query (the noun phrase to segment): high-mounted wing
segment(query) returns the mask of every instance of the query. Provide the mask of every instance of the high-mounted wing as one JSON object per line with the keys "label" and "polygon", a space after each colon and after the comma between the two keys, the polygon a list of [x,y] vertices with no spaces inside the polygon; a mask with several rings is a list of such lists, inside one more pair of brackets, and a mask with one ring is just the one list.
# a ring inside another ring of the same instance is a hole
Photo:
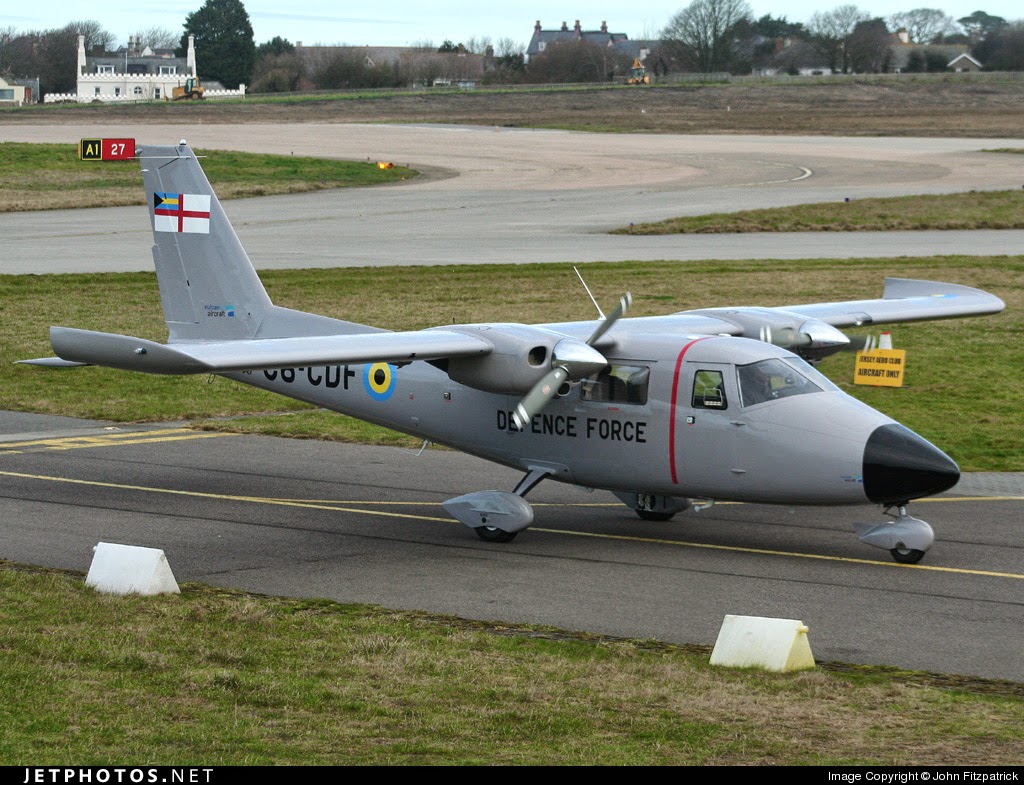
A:
{"label": "high-mounted wing", "polygon": [[1006,307],[1001,299],[982,290],[958,284],[899,278],[886,278],[882,299],[877,299],[832,303],[822,303],[788,306],[781,309],[817,319],[835,327],[847,327],[877,324],[965,317],[998,313]]}

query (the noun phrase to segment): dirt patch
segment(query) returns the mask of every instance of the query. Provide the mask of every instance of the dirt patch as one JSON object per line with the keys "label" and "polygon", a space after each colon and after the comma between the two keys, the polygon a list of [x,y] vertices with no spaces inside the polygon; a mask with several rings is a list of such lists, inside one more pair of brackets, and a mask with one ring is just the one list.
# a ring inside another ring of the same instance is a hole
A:
{"label": "dirt patch", "polygon": [[0,124],[160,123],[439,123],[475,125],[572,127],[577,129],[700,134],[807,134],[811,135],[985,137],[1024,138],[1024,81],[1008,83],[965,81],[860,83],[852,82],[835,84],[737,85],[568,90],[544,92],[483,92],[400,94],[358,98],[328,98],[295,102],[266,103],[256,99],[243,103],[198,102],[109,106],[99,105],[46,107],[0,111]]}

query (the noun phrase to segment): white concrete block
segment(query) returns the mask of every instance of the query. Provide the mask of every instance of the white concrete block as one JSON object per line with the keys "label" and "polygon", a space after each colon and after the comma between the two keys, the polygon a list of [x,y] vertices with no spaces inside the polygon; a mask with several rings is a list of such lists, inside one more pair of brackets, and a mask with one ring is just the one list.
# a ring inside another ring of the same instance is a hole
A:
{"label": "white concrete block", "polygon": [[122,595],[131,594],[149,595],[165,593],[181,593],[163,550],[101,542],[94,549],[94,556],[85,584],[101,592]]}
{"label": "white concrete block", "polygon": [[807,636],[808,628],[799,620],[730,615],[726,615],[710,659],[710,664],[735,667],[755,667],[782,672],[815,668],[815,663]]}

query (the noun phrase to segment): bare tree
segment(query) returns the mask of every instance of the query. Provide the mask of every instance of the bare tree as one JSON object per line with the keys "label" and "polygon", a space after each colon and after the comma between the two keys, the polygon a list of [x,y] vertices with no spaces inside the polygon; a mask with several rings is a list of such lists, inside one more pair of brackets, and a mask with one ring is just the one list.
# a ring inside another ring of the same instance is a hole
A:
{"label": "bare tree", "polygon": [[466,40],[463,46],[467,52],[475,54],[486,54],[488,47],[492,47],[492,42],[490,36],[473,36]]}
{"label": "bare tree", "polygon": [[939,9],[921,8],[893,14],[887,19],[891,30],[906,29],[911,43],[920,44],[932,43],[938,38],[953,34],[959,31],[953,18]]}
{"label": "bare tree", "polygon": [[62,29],[76,35],[82,35],[85,40],[85,46],[87,51],[99,46],[105,51],[112,50],[116,42],[116,37],[104,28],[100,22],[93,20],[78,20],[69,23]]}
{"label": "bare tree", "polygon": [[158,27],[151,27],[139,31],[135,33],[134,37],[139,43],[140,48],[148,47],[153,50],[160,49],[172,49],[178,46],[180,38],[180,33],[166,28]]}
{"label": "bare tree", "polygon": [[522,57],[525,51],[525,47],[508,36],[498,39],[495,45],[495,56],[499,58],[516,57]]}
{"label": "bare tree", "polygon": [[678,59],[689,62],[697,71],[705,73],[728,70],[730,62],[731,46],[731,31],[739,21],[752,17],[751,9],[746,0],[693,0],[691,4],[674,15],[662,32],[662,38],[677,54]]}
{"label": "bare tree", "polygon": [[850,70],[849,41],[858,24],[869,20],[869,15],[857,6],[848,3],[825,12],[816,12],[811,18],[808,29],[828,59],[831,71],[846,73]]}

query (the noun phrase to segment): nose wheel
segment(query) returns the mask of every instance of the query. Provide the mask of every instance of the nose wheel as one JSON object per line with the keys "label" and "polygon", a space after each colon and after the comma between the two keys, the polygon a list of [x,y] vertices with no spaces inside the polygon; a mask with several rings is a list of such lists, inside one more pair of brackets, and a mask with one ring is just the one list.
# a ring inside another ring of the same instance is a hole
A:
{"label": "nose wheel", "polygon": [[878,524],[864,523],[854,524],[860,540],[869,545],[887,550],[896,562],[902,564],[917,564],[934,542],[934,533],[929,524],[908,514],[905,502],[893,506],[897,507],[897,514],[889,513],[890,508],[886,508],[885,513],[891,516],[893,520]]}
{"label": "nose wheel", "polygon": [[517,535],[518,531],[509,532],[495,527],[483,526],[477,526],[474,530],[479,538],[484,542],[493,543],[506,543],[512,541]]}
{"label": "nose wheel", "polygon": [[890,553],[894,561],[903,564],[916,564],[921,561],[925,554],[923,550],[908,548],[891,548]]}

